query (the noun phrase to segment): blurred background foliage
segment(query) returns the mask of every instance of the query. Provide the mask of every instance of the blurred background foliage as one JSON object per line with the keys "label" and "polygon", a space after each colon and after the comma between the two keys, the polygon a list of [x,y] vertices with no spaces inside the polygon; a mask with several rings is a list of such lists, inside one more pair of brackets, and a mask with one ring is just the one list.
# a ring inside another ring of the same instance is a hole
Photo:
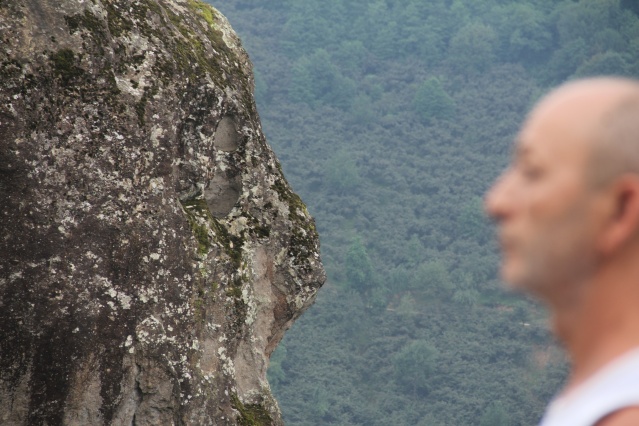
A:
{"label": "blurred background foliage", "polygon": [[313,307],[292,327],[272,357],[269,378],[288,425],[535,425],[546,403],[565,378],[566,362],[548,333],[544,314],[534,302],[504,291],[497,277],[499,260],[490,225],[482,213],[482,195],[509,160],[511,142],[531,105],[549,88],[571,78],[602,74],[639,76],[639,5],[633,0],[301,0],[226,0],[212,3],[226,15],[242,39],[255,65],[256,98],[266,136],[280,159],[287,178],[315,217],[322,241],[322,252],[329,278]]}

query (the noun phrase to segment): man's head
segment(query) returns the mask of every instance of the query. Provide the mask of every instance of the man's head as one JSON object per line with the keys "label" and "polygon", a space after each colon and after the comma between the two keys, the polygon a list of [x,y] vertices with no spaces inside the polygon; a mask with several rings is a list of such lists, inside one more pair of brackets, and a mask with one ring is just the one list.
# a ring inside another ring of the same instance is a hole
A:
{"label": "man's head", "polygon": [[511,166],[499,178],[486,197],[486,210],[499,224],[499,237],[503,252],[502,277],[515,288],[527,291],[550,302],[575,296],[581,285],[591,279],[602,265],[633,244],[639,248],[639,89],[639,83],[623,79],[599,78],[568,83],[542,99],[529,116],[519,134]]}

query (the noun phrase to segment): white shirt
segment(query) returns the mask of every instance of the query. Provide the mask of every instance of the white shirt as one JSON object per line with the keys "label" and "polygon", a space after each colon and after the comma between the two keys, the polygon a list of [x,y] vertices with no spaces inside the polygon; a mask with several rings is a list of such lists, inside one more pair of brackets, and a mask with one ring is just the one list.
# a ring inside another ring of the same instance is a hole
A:
{"label": "white shirt", "polygon": [[635,348],[609,363],[593,375],[582,384],[567,394],[555,398],[549,405],[539,426],[592,426],[606,416],[620,409],[632,406],[639,406],[639,348]]}

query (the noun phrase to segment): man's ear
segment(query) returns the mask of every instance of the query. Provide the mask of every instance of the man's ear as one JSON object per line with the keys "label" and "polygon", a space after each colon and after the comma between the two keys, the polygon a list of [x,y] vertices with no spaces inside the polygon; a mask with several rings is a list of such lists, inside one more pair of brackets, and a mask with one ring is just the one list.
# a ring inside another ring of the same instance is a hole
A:
{"label": "man's ear", "polygon": [[607,189],[606,202],[607,206],[606,211],[608,217],[599,241],[601,250],[603,254],[608,254],[615,251],[639,235],[639,176],[632,174],[625,174],[615,180],[615,182]]}

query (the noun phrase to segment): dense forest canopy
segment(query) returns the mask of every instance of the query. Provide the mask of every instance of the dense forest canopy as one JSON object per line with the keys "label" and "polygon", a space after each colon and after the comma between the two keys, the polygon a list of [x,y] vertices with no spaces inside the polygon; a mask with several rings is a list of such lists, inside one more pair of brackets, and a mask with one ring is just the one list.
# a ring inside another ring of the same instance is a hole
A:
{"label": "dense forest canopy", "polygon": [[317,220],[329,280],[316,305],[295,324],[273,356],[269,377],[288,425],[534,425],[565,375],[565,361],[546,330],[544,314],[535,303],[504,291],[497,278],[498,258],[491,227],[482,213],[482,195],[508,161],[511,142],[528,109],[548,88],[572,78],[603,74],[639,76],[639,3],[633,0],[327,0],[320,2],[305,0],[228,0],[214,4],[227,16],[242,39],[255,65],[256,98],[266,134],[283,164],[285,174]]}

